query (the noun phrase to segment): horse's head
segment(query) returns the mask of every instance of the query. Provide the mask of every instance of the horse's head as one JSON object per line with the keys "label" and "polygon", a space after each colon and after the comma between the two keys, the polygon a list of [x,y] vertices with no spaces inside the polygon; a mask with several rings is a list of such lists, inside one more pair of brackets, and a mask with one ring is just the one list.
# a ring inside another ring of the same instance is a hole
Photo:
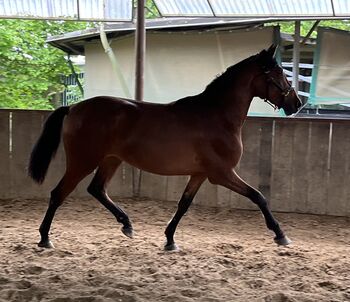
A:
{"label": "horse's head", "polygon": [[257,62],[259,66],[258,76],[255,78],[254,83],[256,90],[258,96],[273,105],[279,109],[282,108],[287,115],[290,115],[298,111],[302,104],[294,89],[288,81],[282,69],[278,64],[275,58],[276,45],[272,45],[266,50],[261,51],[257,56]]}

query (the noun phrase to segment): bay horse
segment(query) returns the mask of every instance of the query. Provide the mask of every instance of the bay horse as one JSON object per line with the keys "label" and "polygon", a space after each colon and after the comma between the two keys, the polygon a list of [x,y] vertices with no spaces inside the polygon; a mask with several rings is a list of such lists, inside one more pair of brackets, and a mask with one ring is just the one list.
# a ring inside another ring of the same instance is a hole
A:
{"label": "bay horse", "polygon": [[275,58],[276,45],[270,47],[230,67],[226,71],[211,82],[201,94],[183,98],[168,104],[157,104],[107,96],[97,96],[71,106],[60,107],[50,115],[44,125],[42,132],[31,153],[28,170],[29,175],[38,183],[43,182],[51,160],[55,154],[62,136],[66,155],[66,170],[63,177],[52,191],[47,211],[39,229],[41,236],[38,246],[47,248],[54,247],[49,238],[49,230],[56,211],[81,180],[96,169],[96,171],[87,191],[114,215],[117,221],[122,224],[122,232],[129,237],[133,237],[133,227],[127,214],[107,196],[106,187],[119,165],[124,161],[142,170],[162,175],[189,175],[190,179],[178,204],[177,211],[167,226],[165,232],[166,239],[165,250],[174,250],[178,248],[174,240],[174,234],[181,218],[185,214],[202,183],[207,179],[213,184],[221,185],[248,198],[259,207],[264,216],[267,227],[275,233],[275,242],[280,245],[286,245],[291,242],[285,234],[272,214],[265,198],[259,191],[249,185],[238,176],[234,169],[240,160],[243,151],[241,132],[252,99],[256,96],[285,111],[288,116],[295,113],[302,104]]}

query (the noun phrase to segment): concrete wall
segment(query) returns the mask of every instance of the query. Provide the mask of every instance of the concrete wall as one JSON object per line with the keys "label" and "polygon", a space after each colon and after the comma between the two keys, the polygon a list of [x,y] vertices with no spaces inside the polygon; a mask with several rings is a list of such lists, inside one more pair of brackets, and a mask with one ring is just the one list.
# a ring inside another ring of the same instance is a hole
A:
{"label": "concrete wall", "polygon": [[[48,111],[24,111],[18,110],[14,111],[6,110],[0,110],[0,199],[41,198],[47,198],[50,194],[50,192],[62,177],[65,170],[65,158],[62,146],[61,145],[55,158],[51,163],[47,176],[43,185],[40,186],[33,182],[27,175],[27,166],[31,150],[39,135],[44,121],[50,112]],[[111,195],[127,197],[132,195],[132,177],[130,167],[123,166],[116,173],[111,183],[110,192]],[[82,182],[72,194],[75,197],[81,197],[88,196],[86,189],[93,175],[91,175],[82,181]]]}
{"label": "concrete wall", "polygon": [[[243,134],[244,144],[244,155],[237,169],[239,175],[249,183],[263,192],[268,199],[273,210],[278,211],[350,216],[350,120],[289,119],[253,117],[247,119]],[[61,147],[51,166],[45,183],[41,186],[37,185],[25,174],[30,151],[40,132],[42,124],[49,112],[41,111],[18,111],[0,110],[0,199],[39,198],[47,198],[50,192],[63,174],[65,163],[64,154]],[[179,200],[188,178],[175,176],[165,177],[142,172],[141,196],[164,200]],[[206,182],[198,193],[195,200],[197,204],[229,208],[256,209],[248,200],[224,188],[212,185]],[[110,196],[132,197],[132,168],[125,164],[118,170],[111,183],[109,190]],[[88,196],[86,189],[91,176],[79,185],[72,195],[76,197]]]}

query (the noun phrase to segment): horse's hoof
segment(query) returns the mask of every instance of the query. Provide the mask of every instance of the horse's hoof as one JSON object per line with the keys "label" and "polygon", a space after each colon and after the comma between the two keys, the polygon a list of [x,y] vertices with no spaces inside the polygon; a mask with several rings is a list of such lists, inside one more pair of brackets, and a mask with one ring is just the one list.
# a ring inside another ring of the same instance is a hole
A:
{"label": "horse's hoof", "polygon": [[180,250],[178,246],[177,247],[176,243],[171,243],[173,244],[168,244],[164,246],[164,250],[167,251],[178,251]]}
{"label": "horse's hoof", "polygon": [[274,242],[275,241],[277,245],[286,246],[292,243],[292,241],[286,236],[279,238],[274,238]]}
{"label": "horse's hoof", "polygon": [[133,238],[134,234],[133,229],[132,227],[122,227],[122,229],[121,229],[124,235],[130,238]]}
{"label": "horse's hoof", "polygon": [[38,247],[47,248],[54,248],[54,247],[53,243],[49,240],[45,240],[47,241],[41,241],[38,243]]}

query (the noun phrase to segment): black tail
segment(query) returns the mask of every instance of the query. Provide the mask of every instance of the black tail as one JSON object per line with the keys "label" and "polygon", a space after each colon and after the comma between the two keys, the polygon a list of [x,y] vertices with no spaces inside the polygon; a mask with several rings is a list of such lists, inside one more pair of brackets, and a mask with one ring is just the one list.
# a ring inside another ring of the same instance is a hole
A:
{"label": "black tail", "polygon": [[28,171],[29,176],[36,182],[41,183],[44,181],[51,159],[55,156],[57,150],[61,139],[61,131],[64,117],[68,114],[70,108],[65,106],[57,109],[52,113],[48,117],[44,125],[43,130],[31,153],[29,164]]}

